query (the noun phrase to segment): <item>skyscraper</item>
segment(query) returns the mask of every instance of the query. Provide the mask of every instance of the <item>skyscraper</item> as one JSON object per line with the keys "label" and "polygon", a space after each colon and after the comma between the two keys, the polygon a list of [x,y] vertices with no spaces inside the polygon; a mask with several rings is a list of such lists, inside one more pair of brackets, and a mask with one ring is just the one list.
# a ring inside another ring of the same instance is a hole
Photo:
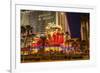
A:
{"label": "skyscraper", "polygon": [[84,40],[89,40],[89,14],[85,14],[81,16],[81,39]]}
{"label": "skyscraper", "polygon": [[69,33],[67,34],[69,39],[71,38],[71,35],[69,26],[68,22],[67,13],[65,12],[56,12],[56,25],[57,25],[61,26],[62,30],[64,33]]}

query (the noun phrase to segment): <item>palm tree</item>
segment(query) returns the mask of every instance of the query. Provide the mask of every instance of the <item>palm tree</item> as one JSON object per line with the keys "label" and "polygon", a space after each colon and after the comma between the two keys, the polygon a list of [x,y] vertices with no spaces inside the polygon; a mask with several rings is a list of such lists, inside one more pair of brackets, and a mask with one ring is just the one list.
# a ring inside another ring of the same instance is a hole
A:
{"label": "palm tree", "polygon": [[25,47],[25,38],[26,28],[23,26],[21,26],[21,46],[23,43]]}
{"label": "palm tree", "polygon": [[27,35],[30,35],[30,32],[32,32],[32,27],[30,25],[26,25]]}
{"label": "palm tree", "polygon": [[26,25],[27,36],[26,37],[25,44],[27,48],[31,50],[32,37],[32,27],[30,25]]}
{"label": "palm tree", "polygon": [[69,37],[68,39],[69,33],[67,32],[65,32],[66,36],[66,41],[68,44],[68,50],[69,48]]}
{"label": "palm tree", "polygon": [[21,26],[21,34],[24,34],[26,32],[26,28],[23,26]]}

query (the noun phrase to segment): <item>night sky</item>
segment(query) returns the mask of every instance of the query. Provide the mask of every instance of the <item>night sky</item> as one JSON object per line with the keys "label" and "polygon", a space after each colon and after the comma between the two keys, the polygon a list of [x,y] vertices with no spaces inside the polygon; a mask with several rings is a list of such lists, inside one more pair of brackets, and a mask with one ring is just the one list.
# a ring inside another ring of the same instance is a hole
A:
{"label": "night sky", "polygon": [[80,38],[81,36],[80,32],[81,28],[80,30],[81,25],[81,21],[79,20],[81,20],[81,16],[84,15],[89,14],[87,13],[76,13],[68,12],[67,15],[68,19],[69,27],[71,33],[71,37],[74,38]]}

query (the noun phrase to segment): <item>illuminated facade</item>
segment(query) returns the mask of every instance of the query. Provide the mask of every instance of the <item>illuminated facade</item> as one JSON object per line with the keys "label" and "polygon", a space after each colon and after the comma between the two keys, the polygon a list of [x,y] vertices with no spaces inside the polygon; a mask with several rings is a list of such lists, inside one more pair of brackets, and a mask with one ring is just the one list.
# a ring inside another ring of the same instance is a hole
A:
{"label": "illuminated facade", "polygon": [[50,12],[46,11],[21,11],[21,25],[31,25],[33,28],[33,32],[40,32],[41,33],[46,31],[45,28],[45,27],[50,26],[60,26],[62,30],[62,32],[68,32],[70,34],[69,26],[68,25],[67,14],[63,12],[54,12],[48,11]]}
{"label": "illuminated facade", "polygon": [[69,35],[68,36],[69,40],[71,37],[71,35],[68,22],[67,15],[67,13],[61,12],[56,12],[56,25],[58,25],[62,27],[62,31],[66,33],[66,31]]}
{"label": "illuminated facade", "polygon": [[66,60],[89,59],[89,26],[89,14],[87,13],[83,13],[67,12],[63,12],[45,11],[41,11],[25,10],[21,10],[21,18],[20,16],[21,22],[21,56],[21,62],[36,62],[45,61],[62,60]]}

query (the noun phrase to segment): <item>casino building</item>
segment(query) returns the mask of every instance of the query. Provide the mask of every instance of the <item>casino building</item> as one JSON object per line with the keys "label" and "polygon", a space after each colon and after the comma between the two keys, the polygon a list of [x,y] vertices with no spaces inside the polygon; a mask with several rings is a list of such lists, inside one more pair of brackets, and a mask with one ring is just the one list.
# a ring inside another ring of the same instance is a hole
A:
{"label": "casino building", "polygon": [[[45,61],[49,61],[55,59],[53,58],[57,58],[57,60],[60,60],[61,57],[61,59],[70,60],[68,59],[70,58],[65,56],[69,56],[73,59],[76,59],[76,57],[80,59],[89,59],[89,44],[90,32],[89,13],[70,12],[61,12],[49,11],[45,11],[27,10],[21,10],[20,13],[21,17],[20,15],[21,36],[21,40],[20,38],[21,44],[21,62],[24,62],[28,60],[28,62],[35,61],[41,61],[45,59]],[[84,53],[85,57],[82,54],[81,56],[82,51]],[[56,55],[57,54],[59,55]]]}
{"label": "casino building", "polygon": [[89,13],[83,13],[67,12],[62,12],[46,11],[42,11],[26,10],[21,10],[21,26],[23,26],[30,25],[32,28],[32,33],[40,34],[51,33],[51,35],[53,31],[54,32],[56,28],[60,28],[61,29],[61,33],[62,31],[66,36],[63,37],[68,40],[72,39],[76,39],[78,38],[82,40],[89,41]]}
{"label": "casino building", "polygon": [[67,18],[67,14],[63,12],[59,12],[47,11],[34,11],[28,10],[30,11],[26,10],[21,10],[21,25],[29,25],[33,27],[33,32],[44,33],[46,31],[46,27],[49,26],[53,27],[54,25],[54,27],[59,26],[60,26],[63,32],[68,32],[70,34],[69,26],[68,23]]}

